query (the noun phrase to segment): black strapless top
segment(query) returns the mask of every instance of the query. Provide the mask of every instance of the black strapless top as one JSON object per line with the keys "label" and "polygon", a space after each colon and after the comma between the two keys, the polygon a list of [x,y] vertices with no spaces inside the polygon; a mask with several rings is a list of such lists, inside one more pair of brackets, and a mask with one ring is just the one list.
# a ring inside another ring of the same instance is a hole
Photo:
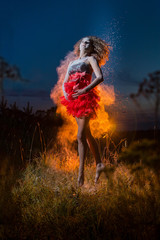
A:
{"label": "black strapless top", "polygon": [[74,64],[70,66],[68,71],[69,75],[74,74],[76,72],[85,72],[92,75],[93,70],[90,64],[88,64],[84,62],[80,62],[75,64]]}

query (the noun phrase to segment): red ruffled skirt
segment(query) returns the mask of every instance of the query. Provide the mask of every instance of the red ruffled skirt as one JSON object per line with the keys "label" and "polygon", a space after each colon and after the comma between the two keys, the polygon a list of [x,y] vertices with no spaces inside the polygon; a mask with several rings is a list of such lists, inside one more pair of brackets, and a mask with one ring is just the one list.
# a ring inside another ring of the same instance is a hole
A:
{"label": "red ruffled skirt", "polygon": [[65,92],[69,95],[67,96],[68,100],[66,100],[64,96],[60,97],[61,104],[62,104],[67,107],[66,108],[69,115],[75,116],[79,118],[83,116],[89,116],[93,119],[97,117],[96,112],[100,107],[98,103],[100,101],[99,92],[96,87],[93,88],[88,92],[84,94],[80,95],[76,98],[73,98],[72,95],[74,92],[75,94],[74,89],[82,89],[88,85],[90,84],[92,76],[89,74],[85,72],[77,72],[75,73],[70,75],[69,80],[68,82],[64,83]]}

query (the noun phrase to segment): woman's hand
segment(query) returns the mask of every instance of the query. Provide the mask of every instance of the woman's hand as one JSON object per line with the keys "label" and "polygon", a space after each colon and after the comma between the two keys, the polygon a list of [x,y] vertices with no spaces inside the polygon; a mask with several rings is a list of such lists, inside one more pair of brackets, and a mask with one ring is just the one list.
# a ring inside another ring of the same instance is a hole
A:
{"label": "woman's hand", "polygon": [[86,92],[85,88],[81,89],[73,90],[76,92],[73,94],[72,95],[73,98],[77,98],[78,96],[86,93]]}

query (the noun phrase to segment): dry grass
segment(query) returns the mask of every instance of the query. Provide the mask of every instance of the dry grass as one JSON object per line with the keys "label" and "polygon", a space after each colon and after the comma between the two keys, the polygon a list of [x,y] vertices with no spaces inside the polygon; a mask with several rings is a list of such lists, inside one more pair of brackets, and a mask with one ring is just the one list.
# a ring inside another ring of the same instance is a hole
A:
{"label": "dry grass", "polygon": [[[98,184],[94,186],[95,165],[85,166],[85,185],[79,189],[77,185],[78,165],[72,165],[73,160],[66,157],[67,161],[63,164],[60,160],[60,155],[52,153],[36,159],[27,166],[10,192],[4,194],[4,189],[1,189],[1,193],[5,197],[5,201],[1,199],[1,207],[3,211],[3,218],[0,239],[97,239],[158,239],[159,235],[160,217],[160,190],[158,177],[154,170],[144,166],[140,168],[120,163],[115,166],[108,165],[107,175],[102,174]],[[51,168],[51,160],[54,159],[54,163]],[[77,161],[76,156],[74,156],[75,162]]]}

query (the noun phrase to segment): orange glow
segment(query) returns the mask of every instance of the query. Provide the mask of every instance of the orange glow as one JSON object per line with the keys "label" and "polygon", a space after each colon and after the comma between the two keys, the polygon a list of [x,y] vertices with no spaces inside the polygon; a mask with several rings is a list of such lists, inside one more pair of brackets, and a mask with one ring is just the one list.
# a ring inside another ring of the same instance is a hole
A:
{"label": "orange glow", "polygon": [[107,112],[105,110],[105,106],[108,106],[114,103],[115,99],[114,87],[113,86],[109,86],[102,83],[99,85],[98,86],[99,94],[101,99],[99,103],[100,104],[100,108],[97,112],[97,117],[95,120],[91,121],[90,120],[90,125],[91,131],[94,137],[99,138],[103,135],[107,133],[109,131],[114,131],[116,127],[116,124],[113,122],[109,121],[109,117]]}
{"label": "orange glow", "polygon": [[46,163],[50,166],[59,171],[60,170],[67,172],[74,171],[79,168],[79,159],[76,151],[72,149],[68,149],[65,147],[60,154],[58,153],[49,153],[47,154],[47,158]]}
{"label": "orange glow", "polygon": [[77,129],[76,121],[73,117],[68,115],[66,111],[65,106],[61,105],[60,100],[60,96],[63,96],[62,85],[66,72],[69,62],[73,60],[73,54],[72,52],[67,56],[66,60],[62,61],[60,66],[57,69],[58,74],[59,78],[57,83],[54,87],[51,92],[50,97],[57,106],[57,113],[61,115],[64,120],[64,125],[59,130],[58,134],[57,139],[62,145],[67,147],[68,145],[68,143],[72,143],[76,138],[76,134],[78,127]]}
{"label": "orange glow", "polygon": [[[57,136],[57,140],[62,146],[65,151],[67,151],[67,156],[70,155],[70,157],[73,156],[74,160],[70,159],[68,165],[68,169],[74,169],[69,165],[72,165],[71,162],[74,162],[76,158],[77,153],[75,152],[74,154],[75,149],[71,151],[71,146],[73,142],[77,139],[77,135],[78,127],[76,121],[74,117],[69,115],[68,114],[65,107],[60,102],[60,96],[62,96],[63,95],[62,86],[69,62],[73,60],[74,60],[75,57],[72,51],[66,57],[64,61],[62,61],[60,65],[57,69],[58,75],[58,79],[57,83],[54,87],[51,92],[50,97],[57,106],[57,113],[61,115],[64,121],[63,127],[59,128],[59,130]],[[100,108],[97,112],[97,118],[93,120],[90,120],[90,128],[92,133],[95,138],[99,138],[102,136],[106,135],[109,130],[114,131],[117,125],[113,122],[109,121],[109,117],[107,112],[105,110],[105,106],[108,106],[115,103],[115,96],[114,89],[113,85],[109,86],[105,84],[102,83],[97,86],[97,90],[99,90],[99,94],[101,99],[99,103],[100,107]]]}

